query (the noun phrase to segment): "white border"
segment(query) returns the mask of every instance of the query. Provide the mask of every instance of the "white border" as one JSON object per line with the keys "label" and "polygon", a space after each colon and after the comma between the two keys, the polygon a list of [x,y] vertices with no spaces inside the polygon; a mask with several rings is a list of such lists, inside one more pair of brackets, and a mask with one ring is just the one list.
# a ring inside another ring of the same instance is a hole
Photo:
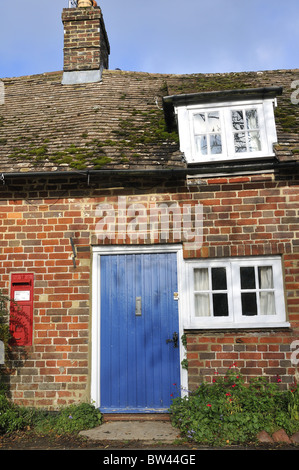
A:
{"label": "white border", "polygon": [[[100,389],[100,318],[101,313],[100,310],[100,256],[103,255],[136,253],[140,254],[145,253],[165,253],[173,252],[177,253],[177,277],[179,297],[178,303],[179,337],[180,339],[184,332],[183,327],[184,322],[183,318],[184,312],[187,301],[186,295],[187,291],[185,283],[186,279],[185,271],[186,267],[183,258],[183,249],[182,245],[149,245],[139,246],[116,245],[114,246],[92,246],[92,302],[91,325],[91,399],[94,405],[99,408],[101,404]],[[180,365],[180,372],[181,394],[184,395],[188,387],[188,375],[187,370]],[[185,350],[180,340],[180,362],[185,357]]]}

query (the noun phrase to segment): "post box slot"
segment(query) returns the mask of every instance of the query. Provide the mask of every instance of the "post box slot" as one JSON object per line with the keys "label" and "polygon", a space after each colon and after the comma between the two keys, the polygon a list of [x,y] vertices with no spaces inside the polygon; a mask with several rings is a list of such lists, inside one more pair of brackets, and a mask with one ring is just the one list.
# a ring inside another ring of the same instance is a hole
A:
{"label": "post box slot", "polygon": [[31,285],[31,283],[29,282],[15,282],[11,284],[14,286],[20,286]]}

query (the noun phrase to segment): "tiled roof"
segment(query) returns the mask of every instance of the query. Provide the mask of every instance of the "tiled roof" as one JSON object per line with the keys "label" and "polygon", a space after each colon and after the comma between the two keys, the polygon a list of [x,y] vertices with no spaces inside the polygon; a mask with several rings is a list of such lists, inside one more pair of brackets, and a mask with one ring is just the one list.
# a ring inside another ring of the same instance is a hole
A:
{"label": "tiled roof", "polygon": [[166,131],[162,100],[163,96],[192,93],[262,87],[283,86],[283,94],[277,98],[278,106],[275,111],[278,136],[278,143],[275,149],[278,161],[299,161],[299,104],[292,103],[291,96],[294,91],[291,84],[299,78],[299,69],[289,70],[219,74],[203,74],[181,75],[155,74],[105,70],[102,82],[76,85],[61,85],[62,72],[56,72],[24,77],[2,79],[5,87],[5,103],[0,105],[0,172],[4,173],[98,169],[147,169],[186,168],[186,164],[180,151],[177,131]]}

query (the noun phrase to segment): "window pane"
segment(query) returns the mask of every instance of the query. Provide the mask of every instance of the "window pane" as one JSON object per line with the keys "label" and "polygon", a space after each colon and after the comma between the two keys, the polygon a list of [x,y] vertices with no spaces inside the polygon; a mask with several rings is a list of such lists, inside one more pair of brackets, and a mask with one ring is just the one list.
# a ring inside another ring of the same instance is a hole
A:
{"label": "window pane", "polygon": [[215,317],[224,316],[228,316],[228,303],[227,294],[223,293],[219,294],[213,294],[213,313]]}
{"label": "window pane", "polygon": [[207,155],[207,136],[205,135],[201,136],[197,136],[196,139],[197,152],[201,154],[202,155]]}
{"label": "window pane", "polygon": [[242,308],[242,315],[249,316],[257,315],[257,310],[256,293],[243,293],[241,294]]}
{"label": "window pane", "polygon": [[209,283],[208,268],[203,268],[199,269],[194,269],[194,290],[197,291],[202,291],[209,290]]}
{"label": "window pane", "polygon": [[207,133],[207,129],[206,118],[205,113],[194,114],[194,128],[195,134],[205,134]]}
{"label": "window pane", "polygon": [[221,134],[210,135],[210,150],[211,154],[221,154],[222,152]]}
{"label": "window pane", "polygon": [[235,151],[236,153],[247,152],[246,139],[245,133],[236,133],[234,135],[234,139]]}
{"label": "window pane", "polygon": [[245,126],[244,127],[244,122],[243,111],[238,111],[234,110],[236,111],[232,111],[232,124],[234,129],[237,130],[243,130]]}
{"label": "window pane", "polygon": [[261,315],[274,315],[276,314],[275,301],[274,292],[260,292],[260,311]]}
{"label": "window pane", "polygon": [[261,146],[260,133],[258,132],[249,132],[248,135],[248,139],[249,151],[252,152],[261,151]]}
{"label": "window pane", "polygon": [[247,129],[257,129],[259,128],[258,124],[258,120],[257,109],[249,109],[251,110],[246,110],[246,121]]}
{"label": "window pane", "polygon": [[227,288],[226,272],[226,268],[222,267],[218,268],[212,268],[212,289],[215,290],[226,290]]}
{"label": "window pane", "polygon": [[209,112],[208,115],[207,132],[212,133],[217,133],[221,132],[220,120],[219,116],[219,112]]}
{"label": "window pane", "polygon": [[255,289],[256,285],[255,284],[255,272],[254,267],[240,267],[241,288],[242,289]]}
{"label": "window pane", "polygon": [[259,266],[258,269],[259,287],[262,289],[271,289],[274,287],[273,283],[273,279],[272,266]]}
{"label": "window pane", "polygon": [[198,317],[206,316],[210,316],[210,304],[209,295],[208,293],[204,293],[202,294],[195,294],[195,316]]}

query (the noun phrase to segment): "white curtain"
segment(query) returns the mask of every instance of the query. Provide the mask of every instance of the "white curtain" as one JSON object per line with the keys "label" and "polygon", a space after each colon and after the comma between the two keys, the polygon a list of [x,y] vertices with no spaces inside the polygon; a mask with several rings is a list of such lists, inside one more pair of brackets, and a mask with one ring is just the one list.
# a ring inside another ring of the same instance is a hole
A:
{"label": "white curtain", "polygon": [[[274,290],[270,291],[260,291],[260,310],[262,315],[276,315],[275,304]],[[259,268],[260,289],[273,289],[273,275],[271,266],[264,266]]]}
{"label": "white curtain", "polygon": [[249,132],[248,134],[249,150],[252,151],[260,151],[261,149],[260,135],[257,129],[259,129],[258,120],[257,109],[251,109],[246,111],[246,117],[247,129],[252,130],[252,129],[257,131],[253,132]]}
{"label": "white curtain", "polygon": [[253,108],[246,111],[246,119],[247,129],[253,129],[255,130],[259,128],[258,123],[257,109]]}
{"label": "white curtain", "polygon": [[209,293],[204,291],[209,291],[209,277],[208,268],[203,268],[199,269],[194,269],[194,280],[195,302],[195,317],[206,316],[210,316],[210,306]]}

